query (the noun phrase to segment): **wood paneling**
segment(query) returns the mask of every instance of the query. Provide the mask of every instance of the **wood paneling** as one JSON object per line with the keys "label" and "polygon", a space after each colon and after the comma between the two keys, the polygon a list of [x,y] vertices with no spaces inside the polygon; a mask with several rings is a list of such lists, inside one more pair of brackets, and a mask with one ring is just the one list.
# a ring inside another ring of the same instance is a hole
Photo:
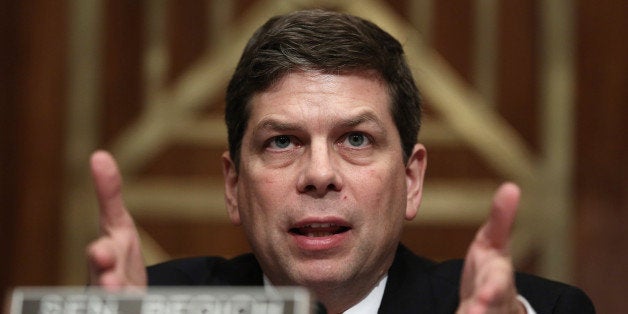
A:
{"label": "wood paneling", "polygon": [[520,0],[512,1],[499,1],[498,28],[498,35],[497,86],[497,94],[496,101],[500,112],[517,130],[532,148],[538,151],[540,143],[539,138],[539,89],[543,87],[539,83],[538,43],[540,39],[537,29],[539,23],[536,10],[535,1]]}
{"label": "wood paneling", "polygon": [[14,219],[17,206],[17,190],[15,183],[18,177],[16,152],[17,140],[16,136],[18,129],[16,120],[18,107],[16,103],[17,93],[16,89],[17,83],[18,61],[17,33],[15,31],[18,27],[18,2],[5,1],[0,8],[0,48],[2,52],[0,60],[0,101],[0,157],[0,202],[3,207],[0,211],[0,250],[5,251],[4,258],[0,258],[0,294],[4,295],[6,287],[10,286],[11,282],[10,274],[15,260],[13,254],[15,243]]}
{"label": "wood paneling", "polygon": [[169,1],[167,12],[167,32],[169,59],[170,61],[168,78],[171,80],[177,79],[178,75],[188,69],[193,62],[197,60],[204,51],[208,43],[208,25],[207,21],[208,11],[207,5],[208,1],[193,1]]}
{"label": "wood paneling", "polygon": [[472,58],[474,25],[473,20],[473,1],[469,0],[461,0],[457,1],[433,1],[434,10],[432,19],[434,24],[433,27],[432,44],[437,51],[444,56],[448,63],[452,66],[468,81],[472,81],[473,58]]}
{"label": "wood paneling", "polygon": [[625,227],[628,223],[628,160],[626,155],[628,144],[626,137],[628,121],[628,42],[625,37],[628,26],[628,4],[624,1],[607,1],[579,0],[577,13],[578,27],[577,57],[578,67],[577,109],[576,188],[578,219],[578,252],[577,275],[578,283],[587,290],[595,302],[599,313],[618,313],[625,312],[626,283],[628,279],[628,234]]}
{"label": "wood paneling", "polygon": [[170,221],[146,218],[140,221],[145,230],[150,233],[167,252],[174,257],[179,257],[205,255],[213,255],[231,257],[251,251],[242,228],[234,226],[230,222],[202,221]]}
{"label": "wood paneling", "polygon": [[57,272],[59,260],[61,203],[63,192],[63,138],[66,67],[66,17],[65,2],[31,1],[26,2],[12,2],[2,8],[1,64],[2,108],[0,112],[3,122],[0,126],[2,157],[2,229],[1,233],[2,261],[0,273],[2,290],[18,285],[51,285],[58,282]]}
{"label": "wood paneling", "polygon": [[[55,284],[57,280],[61,196],[64,177],[63,161],[67,42],[67,10],[65,1],[40,1],[5,1],[0,9],[0,103],[0,160],[1,164],[0,199],[3,206],[0,216],[0,238],[3,256],[0,260],[0,288],[25,284]],[[624,230],[628,222],[626,151],[626,105],[628,101],[628,42],[623,38],[628,28],[628,9],[624,0],[579,0],[575,6],[577,17],[577,140],[574,191],[578,213],[577,283],[592,296],[600,313],[624,312],[624,287],[628,278],[628,234]],[[106,146],[138,117],[145,102],[143,59],[145,55],[144,1],[102,1],[105,8],[102,85],[103,114],[98,127],[102,135],[101,145]],[[497,100],[499,110],[535,149],[539,148],[539,59],[538,1],[499,1],[498,27]],[[248,249],[240,230],[222,222],[202,222],[180,225],[145,219],[139,222],[174,254],[235,254]],[[431,38],[436,47],[469,82],[473,75],[473,52],[474,0],[458,1],[433,1],[434,14]],[[168,5],[170,19],[168,41],[172,59],[169,77],[173,78],[186,68],[205,48],[209,25],[199,19],[207,12],[206,3],[170,1]],[[445,225],[412,225],[404,233],[404,240],[414,249],[437,259],[463,256],[477,226]],[[173,145],[143,167],[140,176],[197,175],[219,176],[218,165],[207,164],[217,160],[218,152],[213,149]],[[500,179],[464,148],[431,148],[429,176],[437,178],[480,177]],[[234,5],[236,18],[252,6],[253,0],[239,0]],[[397,10],[402,10],[411,1],[389,0]],[[180,156],[194,160],[182,166]],[[226,235],[230,241],[215,241]]]}
{"label": "wood paneling", "polygon": [[144,101],[144,80],[143,71],[144,43],[143,20],[144,6],[143,1],[103,1],[105,8],[104,35],[103,86],[103,96],[102,145],[108,144],[137,118],[142,108]]}

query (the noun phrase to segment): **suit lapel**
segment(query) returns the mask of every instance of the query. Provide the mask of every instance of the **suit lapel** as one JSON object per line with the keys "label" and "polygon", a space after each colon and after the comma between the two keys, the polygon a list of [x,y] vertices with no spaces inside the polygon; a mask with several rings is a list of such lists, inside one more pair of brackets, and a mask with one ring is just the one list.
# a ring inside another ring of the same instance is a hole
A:
{"label": "suit lapel", "polygon": [[400,244],[398,248],[392,265],[388,273],[388,280],[380,307],[378,313],[454,313],[458,302],[458,290],[456,282],[451,282],[445,278],[434,274],[435,263],[417,256]]}

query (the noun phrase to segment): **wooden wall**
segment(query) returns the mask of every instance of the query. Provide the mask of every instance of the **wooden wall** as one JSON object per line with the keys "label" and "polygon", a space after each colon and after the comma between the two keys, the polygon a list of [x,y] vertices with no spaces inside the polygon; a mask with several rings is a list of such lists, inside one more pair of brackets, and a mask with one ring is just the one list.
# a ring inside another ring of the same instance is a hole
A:
{"label": "wooden wall", "polygon": [[625,227],[628,223],[628,141],[626,135],[628,131],[628,42],[624,39],[628,26],[628,4],[624,1],[593,1],[579,0],[578,5],[578,26],[577,67],[579,71],[577,95],[577,148],[575,154],[577,162],[574,194],[577,199],[578,225],[577,241],[578,255],[577,282],[588,291],[598,307],[598,313],[620,313],[625,311],[625,291],[628,280],[628,233]]}
{"label": "wooden wall", "polygon": [[[68,1],[6,1],[0,8],[0,203],[2,207],[0,214],[0,287],[3,291],[16,285],[53,285],[62,282],[62,221],[65,169],[68,65]],[[574,175],[572,189],[577,217],[575,282],[591,295],[600,313],[618,313],[623,311],[624,287],[628,278],[628,234],[623,226],[628,224],[626,152],[626,106],[628,102],[628,45],[624,38],[628,24],[628,7],[622,0],[580,0],[575,2],[576,26],[576,141]],[[498,109],[536,151],[540,148],[539,117],[539,1],[498,1],[498,41],[496,102]],[[104,1],[101,97],[103,105],[97,146],[105,147],[137,117],[147,97],[143,87],[142,57],[146,35],[142,30],[146,18],[141,1]],[[224,222],[170,223],[149,217],[141,217],[141,224],[171,255],[208,254],[233,255],[248,249],[240,231]],[[471,13],[476,1],[434,1],[431,43],[464,78],[472,82],[474,45],[469,36],[475,19]],[[194,38],[208,38],[207,27],[197,15],[210,9],[205,1],[168,1],[167,14],[168,50],[171,56],[167,77],[171,82],[208,47]],[[441,223],[409,226],[403,240],[417,250],[436,259],[462,256],[477,226]],[[140,171],[146,177],[167,175],[192,176],[199,173],[219,177],[211,164],[220,149],[180,145],[164,150]],[[431,147],[429,179],[479,177],[497,181],[502,178],[467,148]],[[235,11],[242,15],[255,1],[236,1]],[[402,13],[411,1],[386,1]],[[534,256],[530,256],[529,270],[534,271]],[[196,160],[182,165],[181,160]]]}
{"label": "wooden wall", "polygon": [[0,175],[0,247],[2,251],[0,261],[0,292],[4,293],[8,287],[19,285],[31,285],[54,284],[58,281],[59,255],[61,227],[61,200],[63,196],[64,171],[63,167],[64,137],[67,12],[63,1],[31,1],[17,2],[9,1],[3,3],[0,9],[0,157],[1,164]]}

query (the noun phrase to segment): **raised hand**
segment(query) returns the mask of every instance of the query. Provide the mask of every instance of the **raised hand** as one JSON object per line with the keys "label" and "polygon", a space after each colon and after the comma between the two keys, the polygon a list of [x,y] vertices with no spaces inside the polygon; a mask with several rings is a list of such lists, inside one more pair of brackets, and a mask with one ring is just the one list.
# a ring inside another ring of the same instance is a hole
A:
{"label": "raised hand", "polygon": [[460,295],[460,304],[457,313],[526,313],[525,308],[517,299],[517,292],[514,281],[514,272],[509,250],[509,243],[511,231],[515,218],[520,196],[520,190],[515,184],[505,183],[497,191],[494,196],[489,218],[479,230],[468,251],[462,276]]}
{"label": "raised hand", "polygon": [[99,217],[100,237],[89,245],[86,252],[87,254],[91,285],[98,285],[108,290],[116,290],[133,287],[145,287],[147,283],[145,267],[141,253],[140,240],[134,223],[124,204],[121,193],[122,179],[115,161],[109,153],[102,151],[96,151],[91,158],[91,170],[99,204]]}

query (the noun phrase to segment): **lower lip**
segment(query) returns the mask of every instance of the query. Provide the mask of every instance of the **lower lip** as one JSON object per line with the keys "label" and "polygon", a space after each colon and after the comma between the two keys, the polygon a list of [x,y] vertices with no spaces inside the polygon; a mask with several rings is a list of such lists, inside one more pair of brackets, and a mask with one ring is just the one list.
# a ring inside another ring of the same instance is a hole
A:
{"label": "lower lip", "polygon": [[318,237],[309,237],[302,235],[296,234],[292,234],[293,238],[298,246],[301,250],[314,252],[317,251],[325,251],[333,249],[339,247],[347,240],[350,230],[344,232],[328,236]]}

